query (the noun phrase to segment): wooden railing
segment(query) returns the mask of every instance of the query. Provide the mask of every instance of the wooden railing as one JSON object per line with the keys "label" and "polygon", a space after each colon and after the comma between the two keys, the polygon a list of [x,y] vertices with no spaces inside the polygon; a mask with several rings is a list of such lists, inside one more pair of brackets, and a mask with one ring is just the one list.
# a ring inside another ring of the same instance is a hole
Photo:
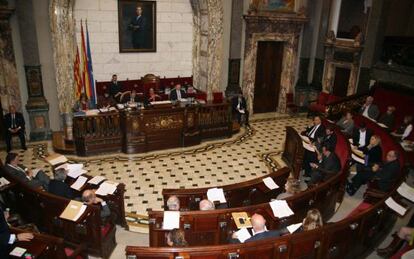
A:
{"label": "wooden railing", "polygon": [[284,150],[282,154],[282,158],[287,165],[291,168],[292,174],[296,179],[298,179],[303,162],[304,150],[302,143],[302,139],[298,133],[293,127],[287,126],[286,129],[286,135],[284,147]]}

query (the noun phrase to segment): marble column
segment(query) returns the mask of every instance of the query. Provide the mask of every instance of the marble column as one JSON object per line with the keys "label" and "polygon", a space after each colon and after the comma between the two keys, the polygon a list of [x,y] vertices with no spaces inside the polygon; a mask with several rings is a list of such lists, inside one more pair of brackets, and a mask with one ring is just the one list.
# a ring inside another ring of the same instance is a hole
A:
{"label": "marble column", "polygon": [[74,8],[75,0],[50,0],[49,5],[49,11],[52,42],[54,63],[55,65],[56,81],[59,104],[59,108],[64,124],[66,138],[70,140],[72,139],[72,126],[70,118],[71,118],[71,109],[75,101],[74,90],[73,63],[75,55],[76,46],[75,31]]}
{"label": "marble column", "polygon": [[17,10],[21,41],[23,46],[22,50],[23,54],[23,58],[25,66],[26,80],[28,91],[28,100],[26,105],[26,109],[29,114],[30,134],[30,139],[35,141],[48,139],[51,136],[49,119],[49,105],[44,96],[43,85],[38,46],[38,40],[36,30],[36,26],[34,18],[33,0],[17,0]]}
{"label": "marble column", "polygon": [[19,89],[16,65],[15,60],[11,30],[10,23],[10,18],[14,11],[13,9],[8,8],[7,1],[0,1],[0,89],[1,103],[3,110],[8,111],[9,105],[13,104],[16,106],[17,110],[21,110],[22,106],[20,93]]}
{"label": "marble column", "polygon": [[195,87],[207,92],[208,99],[212,99],[212,92],[220,90],[220,80],[222,61],[223,33],[223,0],[190,0],[193,11],[193,21],[194,25],[193,30],[193,80]]}

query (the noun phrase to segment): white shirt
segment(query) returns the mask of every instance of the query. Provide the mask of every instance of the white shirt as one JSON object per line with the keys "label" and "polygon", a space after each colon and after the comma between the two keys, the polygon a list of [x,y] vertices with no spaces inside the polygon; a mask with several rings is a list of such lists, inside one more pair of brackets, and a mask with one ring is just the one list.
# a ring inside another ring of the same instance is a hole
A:
{"label": "white shirt", "polygon": [[359,146],[364,146],[367,144],[365,143],[366,137],[366,131],[359,131],[360,135],[359,133],[360,137],[359,135]]}
{"label": "white shirt", "polygon": [[413,127],[412,124],[409,124],[405,129],[403,134],[402,136],[402,140],[403,140],[409,136],[412,131]]}
{"label": "white shirt", "polygon": [[368,112],[370,105],[366,106],[362,114],[363,116],[368,117],[369,117]]}
{"label": "white shirt", "polygon": [[182,96],[181,98],[181,91],[180,90],[176,90],[177,98],[177,100],[181,100]]}
{"label": "white shirt", "polygon": [[311,138],[314,138],[316,132],[320,125],[320,124],[316,125],[315,125],[311,131],[310,131],[308,136]]}

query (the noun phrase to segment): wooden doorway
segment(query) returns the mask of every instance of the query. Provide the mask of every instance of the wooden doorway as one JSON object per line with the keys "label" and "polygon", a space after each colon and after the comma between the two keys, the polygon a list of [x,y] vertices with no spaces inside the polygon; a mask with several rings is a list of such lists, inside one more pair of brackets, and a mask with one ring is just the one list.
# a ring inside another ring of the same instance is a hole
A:
{"label": "wooden doorway", "polygon": [[253,109],[254,113],[258,113],[273,112],[277,111],[278,104],[283,60],[283,53],[284,43],[276,41],[259,41],[257,51],[256,72],[254,94],[254,98]]}
{"label": "wooden doorway", "polygon": [[333,89],[332,93],[337,96],[342,97],[348,96],[347,95],[347,93],[351,70],[349,68],[337,67],[335,69],[335,75]]}

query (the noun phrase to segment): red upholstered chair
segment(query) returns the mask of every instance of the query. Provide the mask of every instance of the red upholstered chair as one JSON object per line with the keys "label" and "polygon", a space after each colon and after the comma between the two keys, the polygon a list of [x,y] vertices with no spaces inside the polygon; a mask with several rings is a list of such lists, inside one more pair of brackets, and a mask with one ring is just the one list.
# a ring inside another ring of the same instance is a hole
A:
{"label": "red upholstered chair", "polygon": [[198,100],[202,100],[206,102],[207,102],[207,94],[203,92],[197,92],[196,95],[196,99]]}
{"label": "red upholstered chair", "polygon": [[223,97],[223,92],[213,92],[213,103],[222,103],[224,98]]}
{"label": "red upholstered chair", "polygon": [[294,100],[294,96],[293,93],[287,93],[286,96],[286,109],[291,112],[294,113],[296,113],[298,111],[298,107],[295,102]]}
{"label": "red upholstered chair", "polygon": [[338,99],[334,96],[328,93],[322,92],[319,93],[317,100],[313,101],[311,101],[309,106],[308,107],[308,117],[312,115],[319,114],[324,114],[326,111],[326,106],[329,102],[333,100],[337,100]]}

